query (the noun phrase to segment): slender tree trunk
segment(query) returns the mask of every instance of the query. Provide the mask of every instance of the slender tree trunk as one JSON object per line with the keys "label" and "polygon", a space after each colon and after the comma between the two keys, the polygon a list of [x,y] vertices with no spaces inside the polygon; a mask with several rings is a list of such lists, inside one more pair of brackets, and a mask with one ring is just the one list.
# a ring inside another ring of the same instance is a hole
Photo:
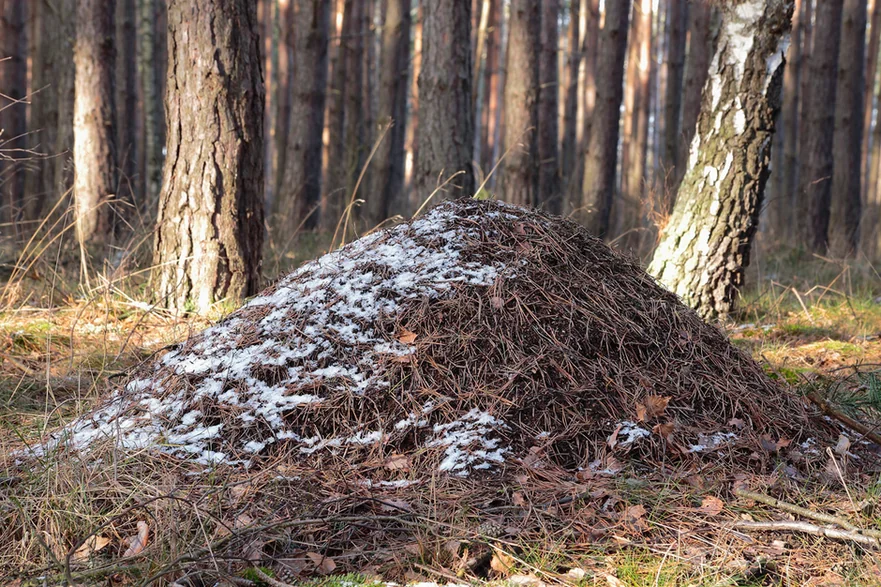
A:
{"label": "slender tree trunk", "polygon": [[580,15],[582,23],[581,62],[578,75],[578,107],[576,115],[576,156],[571,175],[567,178],[568,190],[568,203],[573,209],[577,209],[583,200],[582,193],[584,185],[584,171],[597,97],[597,67],[600,31],[599,27],[600,17],[599,0],[582,0]]}
{"label": "slender tree trunk", "polygon": [[330,4],[323,0],[294,0],[294,61],[292,65],[292,78],[293,96],[287,142],[283,183],[276,199],[276,214],[275,223],[281,235],[292,235],[302,225],[309,230],[317,226],[317,209],[320,203],[321,189],[321,170],[323,117],[327,84],[328,48],[328,36],[330,16]]}
{"label": "slender tree trunk", "polygon": [[386,0],[380,57],[380,77],[378,103],[378,118],[379,128],[390,127],[386,135],[378,147],[372,163],[374,170],[372,178],[373,182],[368,201],[370,223],[375,225],[395,213],[405,211],[406,203],[402,196],[403,186],[404,144],[406,125],[406,102],[409,83],[408,74],[410,28],[410,0]]}
{"label": "slender tree trunk", "polygon": [[619,131],[620,108],[623,96],[624,63],[627,44],[629,16],[631,2],[610,2],[606,6],[605,21],[598,45],[597,78],[603,82],[596,85],[596,103],[593,113],[593,121],[590,131],[585,164],[581,205],[578,215],[592,233],[600,237],[605,236],[609,229],[612,200],[614,193]]}
{"label": "slender tree trunk", "polygon": [[[505,126],[504,117],[504,92],[507,76],[507,52],[509,33],[509,19],[504,8],[505,0],[500,0],[498,21],[500,29],[499,46],[497,54],[498,72],[494,97],[492,147],[490,159],[494,167],[501,167],[502,147]],[[497,172],[490,177],[489,187],[495,189],[499,173]]]}
{"label": "slender tree trunk", "polygon": [[499,0],[486,0],[489,4],[489,26],[486,40],[484,65],[482,70],[483,78],[483,91],[481,95],[480,117],[481,115],[479,161],[484,173],[489,174],[494,164],[492,156],[494,148],[494,138],[499,100],[499,89],[498,82],[499,78],[502,12]]}
{"label": "slender tree trunk", "polygon": [[442,190],[449,197],[468,197],[474,194],[475,186],[471,160],[473,141],[473,116],[471,110],[471,3],[454,0],[432,0],[423,3],[422,60],[419,81],[419,127],[417,135],[418,151],[414,181],[415,191],[419,198],[426,198],[439,186],[457,174]]}
{"label": "slender tree trunk", "polygon": [[822,0],[817,3],[816,28],[812,43],[812,52],[810,60],[810,86],[805,98],[806,124],[804,128],[802,168],[799,180],[799,191],[803,199],[808,223],[804,228],[802,235],[803,243],[811,251],[825,255],[828,243],[831,203],[833,166],[833,143],[837,89],[837,71],[841,29],[843,0]]}
{"label": "slender tree trunk", "polygon": [[862,161],[862,176],[864,180],[862,187],[862,193],[865,201],[871,185],[869,180],[871,173],[869,165],[872,122],[875,103],[874,99],[877,76],[879,45],[881,38],[881,0],[870,0],[871,14],[871,20],[869,32],[869,40],[866,53],[865,82],[864,90],[863,137],[861,161]]}
{"label": "slender tree trunk", "polygon": [[861,214],[861,156],[863,117],[863,93],[865,86],[865,57],[866,5],[864,0],[845,0],[843,6],[840,53],[838,64],[837,96],[835,114],[835,126],[833,143],[834,155],[829,241],[831,252],[838,256],[853,255],[858,243],[858,231]]}
{"label": "slender tree trunk", "polygon": [[769,170],[770,150],[774,121],[779,108],[783,73],[783,55],[793,7],[792,0],[747,0],[737,5],[721,5],[722,19],[718,49],[713,58],[703,97],[697,133],[692,144],[687,171],[671,217],[650,265],[649,272],[706,318],[724,315],[732,310],[747,265]]}
{"label": "slender tree trunk", "polygon": [[410,87],[408,91],[408,120],[406,125],[405,148],[405,186],[408,202],[408,212],[418,203],[418,196],[414,190],[414,179],[416,162],[418,158],[418,150],[417,133],[419,122],[419,93],[418,82],[421,71],[422,53],[422,25],[423,19],[422,0],[417,0],[417,17],[412,27],[413,31],[412,35],[413,57],[411,61],[410,80]]}
{"label": "slender tree trunk", "polygon": [[[294,12],[293,0],[280,0],[279,5],[280,37],[279,60],[279,83],[278,98],[276,102],[276,130],[275,145],[277,169],[274,193],[279,195],[284,189],[285,174],[284,167],[287,161],[288,134],[290,129],[294,90],[293,81],[295,73],[293,69],[295,56],[294,51]],[[324,167],[321,173],[324,179]],[[277,201],[273,207],[278,208]]]}
{"label": "slender tree trunk", "polygon": [[538,155],[539,159],[537,204],[556,214],[562,213],[559,146],[559,110],[558,53],[559,45],[558,26],[559,0],[545,0],[542,4],[541,23],[539,78],[538,129]]}
{"label": "slender tree trunk", "polygon": [[359,174],[366,159],[367,151],[371,148],[367,143],[366,121],[369,116],[369,105],[364,102],[364,69],[365,41],[364,16],[367,0],[353,0],[351,4],[352,11],[351,18],[352,27],[344,38],[347,78],[344,95],[344,139],[343,171],[345,175],[341,184],[345,186],[342,202],[343,211],[353,194]]}
{"label": "slender tree trunk", "polygon": [[0,150],[4,155],[5,168],[0,176],[0,189],[3,195],[2,208],[4,212],[0,217],[11,223],[17,233],[18,227],[16,221],[22,218],[25,205],[24,198],[24,169],[19,166],[19,160],[25,158],[27,123],[27,65],[28,61],[25,0],[0,0],[0,131]]}
{"label": "slender tree trunk", "polygon": [[878,74],[878,63],[879,41],[881,37],[881,0],[873,0],[872,15],[869,44],[867,55],[864,126],[863,161],[865,180],[863,190],[863,213],[860,226],[860,250],[868,259],[875,261],[881,252],[879,244],[879,224],[881,224],[881,190],[878,185],[878,166],[881,159],[881,124],[872,125],[874,109],[880,103],[877,99],[876,86]]}
{"label": "slender tree trunk", "polygon": [[[277,55],[278,35],[276,34],[277,10],[278,4],[276,0],[260,0],[258,7],[258,15],[261,25],[262,58],[264,73],[265,101],[264,110],[265,114],[264,129],[264,208],[268,211],[274,209],[276,194],[275,187],[278,181],[275,154],[276,111],[275,104],[277,93]],[[323,128],[323,110],[320,114]],[[321,91],[327,91],[325,86]]]}
{"label": "slender tree trunk", "polygon": [[118,198],[126,202],[124,209],[120,210],[125,217],[129,215],[131,205],[142,198],[136,196],[140,172],[137,147],[138,137],[137,122],[139,118],[137,84],[137,35],[135,23],[137,16],[136,0],[116,0],[116,46],[117,50],[115,75],[116,85],[115,101],[117,114],[115,123],[117,152],[120,173]]}
{"label": "slender tree trunk", "polygon": [[139,0],[138,53],[143,101],[143,114],[144,187],[145,191],[144,196],[145,203],[150,210],[158,201],[159,191],[161,187],[163,156],[162,152],[164,131],[164,111],[161,103],[163,98],[159,91],[160,86],[154,62],[158,59],[155,49],[155,28],[156,0]]}
{"label": "slender tree trunk", "polygon": [[570,20],[567,35],[567,54],[566,63],[568,72],[564,95],[564,103],[563,126],[561,146],[561,174],[565,181],[570,177],[575,166],[577,142],[576,124],[578,109],[578,72],[582,60],[580,0],[570,0]]}
{"label": "slender tree trunk", "polygon": [[870,185],[867,192],[866,213],[862,223],[860,232],[861,246],[861,252],[867,256],[871,261],[877,261],[881,256],[881,216],[881,171],[881,125],[876,122],[872,132],[872,145],[869,164],[870,174]]}
{"label": "slender tree trunk", "polygon": [[695,133],[698,117],[700,113],[702,93],[707,78],[710,61],[713,56],[713,39],[711,33],[711,20],[713,9],[711,5],[700,0],[694,0],[689,3],[688,13],[689,31],[688,53],[686,61],[685,79],[683,85],[683,99],[680,146],[675,167],[675,183],[668,188],[668,210],[672,211],[681,182],[686,172],[690,146]]}
{"label": "slender tree trunk", "polygon": [[117,193],[116,160],[114,124],[114,96],[113,77],[114,63],[113,28],[113,0],[79,0],[77,7],[77,33],[74,54],[75,71],[74,142],[75,184],[74,188],[76,231],[78,241],[82,247],[92,243],[101,243],[108,240],[113,231],[114,201]]}
{"label": "slender tree trunk", "polygon": [[506,80],[504,96],[505,135],[503,145],[506,155],[500,189],[501,195],[506,201],[523,206],[534,206],[538,204],[538,147],[537,134],[538,130],[539,68],[541,17],[538,0],[512,0],[510,8],[510,32],[507,56],[507,70],[511,73]]}
{"label": "slender tree trunk", "polygon": [[65,196],[74,185],[74,164],[73,159],[74,139],[75,66],[74,59],[75,41],[77,36],[76,25],[76,17],[77,3],[73,0],[59,0],[57,4],[59,11],[60,32],[59,39],[59,53],[63,58],[62,63],[59,64],[57,82],[59,96],[58,101],[58,128],[56,152],[59,156],[55,168],[54,183],[59,197]]}
{"label": "slender tree trunk", "polygon": [[668,47],[665,66],[664,132],[660,169],[664,179],[663,201],[668,212],[671,208],[668,203],[673,201],[673,193],[675,189],[677,172],[676,168],[682,134],[680,120],[683,98],[683,87],[686,49],[687,5],[686,0],[668,0]]}
{"label": "slender tree trunk", "polygon": [[340,41],[328,99],[327,125],[328,139],[327,172],[324,182],[326,189],[326,197],[322,210],[322,224],[325,230],[334,230],[344,209],[346,183],[349,172],[345,158],[346,154],[345,132],[347,97],[351,91],[349,87],[354,81],[354,72],[348,71],[352,61],[350,54],[352,50],[352,36],[357,27],[353,13],[356,3],[360,0],[344,0],[340,34]]}
{"label": "slender tree trunk", "polygon": [[170,124],[154,254],[154,288],[159,301],[173,310],[207,313],[215,302],[226,299],[239,299],[257,292],[259,285],[263,223],[263,121],[264,93],[261,70],[256,0],[168,0],[169,73],[166,99]]}

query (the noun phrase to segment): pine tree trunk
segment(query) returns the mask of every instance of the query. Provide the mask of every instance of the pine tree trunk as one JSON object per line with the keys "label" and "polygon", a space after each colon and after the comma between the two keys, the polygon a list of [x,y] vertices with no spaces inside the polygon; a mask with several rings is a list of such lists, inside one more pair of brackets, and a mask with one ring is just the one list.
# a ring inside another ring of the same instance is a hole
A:
{"label": "pine tree trunk", "polygon": [[421,71],[422,51],[422,25],[423,19],[422,0],[416,0],[417,8],[417,18],[412,24],[412,34],[413,56],[411,60],[410,79],[410,86],[408,90],[408,117],[406,125],[405,142],[405,193],[408,202],[407,213],[413,208],[417,198],[414,191],[414,181],[415,167],[418,156],[417,132],[419,123],[419,93],[418,82]]}
{"label": "pine tree trunk", "polygon": [[810,61],[810,82],[804,104],[806,123],[801,143],[803,147],[799,188],[808,224],[803,228],[802,241],[811,252],[826,254],[831,207],[833,164],[833,139],[834,135],[838,58],[840,44],[843,0],[823,0],[817,2],[816,28],[813,36]]}
{"label": "pine tree trunk", "polygon": [[[279,85],[276,103],[276,116],[275,158],[277,167],[274,193],[279,194],[285,190],[285,167],[287,160],[288,135],[290,130],[291,112],[293,105],[293,79],[295,74],[293,70],[294,58],[294,12],[293,0],[282,0],[279,4],[280,37],[279,58]],[[278,202],[274,202],[274,208],[278,209]],[[324,180],[324,167],[321,174]]]}
{"label": "pine tree trunk", "polygon": [[[276,11],[278,4],[276,0],[259,0],[258,9],[258,15],[261,25],[261,54],[263,65],[265,94],[264,119],[264,206],[267,211],[274,209],[276,195],[275,186],[278,181],[275,154],[275,131],[277,111],[275,107],[275,102],[277,94],[277,52],[278,38],[276,32],[276,26],[277,18]],[[321,119],[323,128],[323,111],[321,111]]]}
{"label": "pine tree trunk", "polygon": [[330,17],[330,4],[323,0],[293,0],[294,19],[294,61],[292,65],[292,85],[293,93],[287,142],[283,182],[275,200],[276,216],[274,223],[280,235],[292,235],[301,225],[310,230],[317,225],[321,191],[321,167],[323,118],[328,75],[328,36]]}
{"label": "pine tree trunk", "polygon": [[0,163],[4,167],[0,182],[3,198],[1,204],[3,212],[0,216],[17,231],[18,227],[17,221],[22,218],[25,205],[24,198],[25,169],[17,161],[24,157],[24,150],[27,146],[26,140],[27,102],[27,60],[26,5],[25,0],[0,0],[0,131],[0,149],[3,153]]}
{"label": "pine tree trunk", "polygon": [[473,117],[471,110],[471,3],[457,0],[430,0],[423,3],[421,71],[419,75],[419,126],[417,134],[417,152],[416,171],[413,178],[415,195],[420,200],[426,198],[439,186],[457,174],[441,191],[448,197],[468,197],[474,194],[475,185],[472,167]]}
{"label": "pine tree trunk", "polygon": [[539,158],[537,204],[558,215],[562,212],[559,145],[559,114],[558,51],[559,47],[558,24],[559,0],[546,0],[542,3],[541,26],[541,54],[539,66],[538,142],[538,154]]}
{"label": "pine tree trunk", "polygon": [[58,198],[66,194],[72,187],[74,182],[74,164],[73,160],[74,142],[74,130],[75,74],[74,53],[76,34],[76,10],[77,4],[75,0],[59,0],[57,4],[59,11],[60,30],[59,41],[59,54],[63,56],[63,62],[59,64],[57,82],[59,96],[58,101],[58,129],[56,151],[59,155],[54,174],[54,184]]}
{"label": "pine tree trunk", "polygon": [[370,224],[375,225],[387,218],[392,214],[406,212],[406,202],[403,197],[403,187],[404,143],[406,127],[406,105],[409,82],[408,74],[410,27],[410,0],[386,0],[380,55],[380,79],[378,91],[378,124],[380,129],[390,126],[385,137],[379,145],[371,164],[374,169],[368,203]]}
{"label": "pine tree trunk", "polygon": [[136,0],[116,0],[116,46],[117,50],[115,75],[116,85],[115,103],[116,107],[116,142],[120,176],[118,197],[128,203],[122,210],[123,216],[129,216],[130,204],[142,199],[135,196],[138,179],[140,175],[137,147],[138,135],[137,123],[138,117],[137,71],[137,35],[135,23],[137,16]]}
{"label": "pine tree trunk", "polygon": [[843,7],[840,52],[838,65],[837,94],[833,145],[834,153],[834,163],[829,234],[830,251],[837,256],[847,256],[855,253],[858,242],[858,231],[861,215],[861,162],[863,114],[863,93],[865,85],[865,59],[866,5],[864,0],[845,0]]}
{"label": "pine tree trunk", "polygon": [[204,315],[217,301],[241,299],[258,291],[263,237],[263,122],[264,92],[261,73],[256,0],[168,0],[169,75],[167,82],[168,128],[167,151],[154,252],[154,289],[159,302],[176,311],[194,310]]}
{"label": "pine tree trunk", "polygon": [[668,188],[668,209],[672,210],[682,180],[686,172],[690,146],[696,130],[698,117],[700,113],[702,93],[707,78],[710,61],[713,56],[713,44],[711,30],[711,19],[713,11],[712,5],[699,0],[694,0],[689,3],[688,13],[689,29],[689,44],[683,88],[683,98],[680,146],[675,167],[675,183]]}
{"label": "pine tree trunk", "polygon": [[872,126],[874,109],[879,103],[875,89],[878,76],[879,39],[881,41],[881,0],[874,0],[873,2],[869,44],[867,54],[864,125],[863,152],[864,181],[863,194],[863,214],[860,225],[860,250],[870,261],[875,261],[881,252],[879,244],[879,224],[881,224],[881,190],[878,185],[878,166],[881,159],[881,126],[877,122]]}
{"label": "pine tree trunk", "polygon": [[499,74],[502,11],[499,7],[499,0],[486,0],[489,5],[488,28],[485,49],[484,65],[482,69],[482,79],[483,90],[480,97],[480,145],[478,161],[485,174],[489,173],[493,165],[492,154],[494,147],[493,139],[496,126],[499,90],[498,86]]}
{"label": "pine tree trunk", "polygon": [[877,75],[879,44],[881,40],[881,0],[871,0],[871,20],[869,32],[869,40],[866,55],[864,98],[862,157],[862,176],[864,180],[862,188],[863,198],[866,199],[870,187],[869,178],[871,174],[869,166],[871,134],[873,115],[875,104],[874,100]]}
{"label": "pine tree trunk", "polygon": [[364,16],[367,0],[353,0],[351,5],[352,11],[351,18],[352,28],[344,40],[347,77],[344,96],[344,150],[342,170],[345,174],[344,181],[340,184],[345,186],[345,191],[341,194],[343,211],[353,196],[358,176],[371,146],[367,144],[366,120],[369,116],[369,105],[364,102],[364,66],[365,44]]}
{"label": "pine tree trunk", "polygon": [[538,0],[512,0],[510,8],[510,27],[506,69],[509,73],[504,89],[504,104],[505,132],[503,146],[505,154],[501,179],[500,196],[506,201],[523,206],[534,206],[538,204],[538,142],[539,58],[540,50],[541,16]]}
{"label": "pine tree trunk", "polygon": [[568,70],[564,96],[564,106],[563,125],[561,147],[561,174],[565,181],[570,177],[575,166],[577,143],[576,125],[578,109],[578,73],[582,59],[580,0],[571,0],[570,5],[570,19],[567,37],[567,52],[566,63]]}
{"label": "pine tree trunk", "polygon": [[114,89],[113,85],[114,55],[113,37],[114,25],[112,0],[79,0],[77,4],[77,33],[74,54],[75,73],[74,144],[75,181],[74,190],[76,233],[80,245],[106,242],[112,234],[115,199],[117,191],[114,121]]}
{"label": "pine tree trunk", "polygon": [[681,138],[680,114],[682,109],[686,46],[687,6],[686,0],[668,0],[668,47],[665,66],[666,84],[664,102],[664,135],[661,156],[660,171],[663,175],[664,185],[663,201],[667,212],[672,209],[673,193],[676,187],[677,162]]}
{"label": "pine tree trunk", "polygon": [[330,90],[328,95],[327,116],[328,145],[327,150],[327,172],[325,176],[326,197],[322,209],[321,221],[324,230],[334,230],[342,214],[347,196],[345,192],[348,174],[345,157],[345,134],[346,96],[353,79],[353,72],[349,71],[351,61],[351,38],[356,27],[353,11],[358,0],[344,0],[339,45],[333,70]]}
{"label": "pine tree trunk", "polygon": [[606,5],[605,22],[598,44],[597,80],[603,80],[596,85],[596,100],[589,136],[584,172],[581,205],[577,215],[592,233],[600,237],[605,236],[609,229],[612,200],[614,192],[619,133],[620,108],[623,96],[624,63],[627,44],[630,2],[611,2]]}
{"label": "pine tree trunk", "polygon": [[161,102],[163,97],[159,92],[159,84],[154,64],[157,58],[155,51],[155,26],[156,0],[139,0],[138,41],[138,53],[143,105],[144,199],[148,210],[152,210],[154,205],[158,200],[159,192],[161,187],[163,156],[162,152],[163,144],[162,140],[164,123],[164,119]]}
{"label": "pine tree trunk", "polygon": [[747,265],[769,170],[770,150],[774,121],[779,108],[783,73],[783,55],[793,7],[792,0],[748,0],[736,6],[721,5],[722,20],[718,49],[713,58],[704,92],[697,133],[692,144],[687,170],[673,211],[650,265],[649,272],[706,318],[724,315],[732,310]]}
{"label": "pine tree trunk", "polygon": [[576,115],[576,153],[571,175],[567,178],[568,206],[572,209],[577,209],[583,200],[584,175],[585,165],[597,98],[597,68],[600,31],[599,27],[600,19],[599,0],[581,0],[580,15],[582,23],[581,60],[578,75],[578,105]]}

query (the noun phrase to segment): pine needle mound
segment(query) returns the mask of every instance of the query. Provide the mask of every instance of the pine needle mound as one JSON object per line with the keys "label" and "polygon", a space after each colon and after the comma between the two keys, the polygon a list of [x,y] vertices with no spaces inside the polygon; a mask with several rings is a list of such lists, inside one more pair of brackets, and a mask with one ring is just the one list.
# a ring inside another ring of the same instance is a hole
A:
{"label": "pine needle mound", "polygon": [[355,469],[369,465],[378,470],[369,482],[396,488],[438,474],[459,477],[496,476],[538,460],[566,470],[604,471],[616,455],[651,460],[710,458],[761,451],[761,443],[799,439],[808,424],[801,403],[774,384],[758,366],[638,267],[570,221],[500,203],[468,200],[444,203],[413,221],[365,237],[292,272],[225,319],[139,369],[103,406],[57,434],[52,444],[86,452],[94,443],[112,441],[117,448],[161,453],[207,467],[230,465],[257,470],[281,464],[317,470],[336,464]]}

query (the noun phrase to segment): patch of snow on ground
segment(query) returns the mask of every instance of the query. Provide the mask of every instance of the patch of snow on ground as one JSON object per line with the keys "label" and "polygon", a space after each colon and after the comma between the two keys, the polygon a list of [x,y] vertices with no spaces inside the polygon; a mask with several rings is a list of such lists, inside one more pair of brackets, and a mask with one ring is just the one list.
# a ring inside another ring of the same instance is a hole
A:
{"label": "patch of snow on ground", "polygon": [[621,421],[617,430],[615,446],[626,447],[632,445],[641,438],[649,437],[651,432],[630,421]]}
{"label": "patch of snow on ground", "polygon": [[[411,223],[374,233],[307,264],[283,278],[274,288],[249,301],[241,310],[203,332],[192,345],[182,345],[157,361],[155,375],[133,380],[104,407],[73,423],[49,444],[49,448],[63,442],[75,449],[83,449],[99,439],[112,438],[120,448],[137,449],[151,447],[204,464],[249,462],[235,461],[236,455],[254,455],[281,438],[302,442],[301,452],[380,442],[385,431],[366,431],[344,439],[302,439],[284,423],[284,413],[324,402],[323,392],[361,393],[390,386],[384,375],[384,362],[413,353],[414,348],[377,329],[376,318],[396,318],[409,301],[442,298],[458,285],[489,286],[506,270],[505,266],[464,260],[461,255],[471,239],[481,238],[481,226],[456,217],[454,207],[439,206]],[[488,415],[472,411],[456,421],[442,426],[430,442],[448,449],[442,468],[462,475],[467,467],[484,468],[501,461],[505,449],[483,435],[502,424]],[[224,414],[224,421],[204,425],[206,408]],[[414,414],[411,421],[398,422],[397,431],[427,423]],[[236,426],[236,444],[230,445],[224,436],[224,426]],[[188,384],[168,385],[170,378],[186,379]],[[497,215],[517,217],[502,210]]]}
{"label": "patch of snow on ground", "polygon": [[712,450],[728,444],[737,439],[737,435],[735,433],[727,432],[718,432],[711,435],[702,434],[698,436],[698,443],[696,444],[690,445],[688,452],[701,452],[707,450]]}

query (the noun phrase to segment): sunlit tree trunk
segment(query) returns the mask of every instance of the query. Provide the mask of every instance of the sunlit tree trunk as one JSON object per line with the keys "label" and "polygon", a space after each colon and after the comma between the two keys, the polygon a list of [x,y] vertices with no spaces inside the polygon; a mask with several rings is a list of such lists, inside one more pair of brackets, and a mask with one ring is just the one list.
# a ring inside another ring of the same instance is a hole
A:
{"label": "sunlit tree trunk", "polygon": [[600,29],[600,16],[599,0],[582,0],[580,8],[580,17],[582,22],[581,47],[582,56],[578,74],[578,106],[576,114],[576,157],[571,173],[567,180],[567,204],[573,209],[581,207],[584,184],[584,172],[597,98],[597,70]]}
{"label": "sunlit tree trunk", "polygon": [[559,45],[558,24],[559,0],[546,0],[542,3],[541,14],[541,34],[540,41],[541,51],[539,67],[538,138],[538,188],[536,204],[542,206],[550,212],[559,214],[562,210],[561,195],[559,143],[559,112],[558,53]]}
{"label": "sunlit tree trunk", "polygon": [[3,213],[1,217],[17,231],[16,221],[21,219],[24,211],[24,168],[18,165],[18,160],[25,158],[27,109],[27,61],[26,0],[0,0],[0,131],[0,148],[4,155],[0,160],[3,170],[0,180],[0,189],[3,195],[2,207]]}
{"label": "sunlit tree trunk", "polygon": [[412,24],[412,35],[413,55],[411,60],[410,79],[410,87],[408,91],[408,118],[406,126],[405,143],[405,188],[408,201],[408,213],[414,205],[419,205],[419,195],[414,193],[414,183],[415,167],[418,154],[417,132],[419,123],[419,95],[418,82],[421,71],[422,53],[422,23],[423,19],[422,0],[416,0],[417,6],[416,20]]}
{"label": "sunlit tree trunk", "polygon": [[834,255],[841,256],[851,255],[856,251],[861,210],[861,155],[862,145],[864,73],[865,59],[866,5],[864,0],[845,0],[843,8],[840,52],[838,65],[837,94],[835,114],[835,125],[833,145],[834,161],[829,237],[830,250]]}
{"label": "sunlit tree trunk", "polygon": [[154,290],[158,302],[174,310],[207,313],[216,302],[226,299],[237,300],[257,292],[259,285],[263,223],[263,121],[264,93],[261,70],[256,0],[168,0],[169,71],[166,100],[169,121],[167,151],[154,252]]}
{"label": "sunlit tree trunk", "polygon": [[328,50],[328,32],[330,15],[330,4],[323,0],[293,0],[294,48],[292,70],[292,85],[293,93],[286,151],[286,160],[283,168],[284,178],[275,201],[276,209],[275,225],[279,230],[279,235],[291,235],[302,225],[309,230],[317,225],[317,208],[320,204],[321,188],[321,170],[323,117],[327,82]]}
{"label": "sunlit tree trunk", "polygon": [[493,158],[494,140],[499,103],[500,55],[502,20],[502,12],[500,8],[500,0],[485,0],[489,3],[488,28],[485,49],[485,58],[482,70],[483,80],[483,90],[481,96],[480,117],[481,115],[479,162],[485,174],[490,172],[494,163]]}
{"label": "sunlit tree trunk", "polygon": [[380,77],[378,101],[378,123],[380,129],[390,126],[385,137],[379,145],[373,160],[373,185],[369,192],[368,206],[370,211],[369,222],[375,225],[395,213],[406,213],[406,202],[403,192],[404,168],[404,145],[406,126],[407,91],[409,86],[410,0],[386,0],[380,55]]}
{"label": "sunlit tree trunk", "polygon": [[673,200],[673,191],[676,187],[676,168],[681,138],[680,114],[682,109],[686,46],[687,10],[687,0],[668,0],[668,47],[665,66],[666,83],[664,101],[664,132],[661,153],[660,172],[663,178],[663,190],[662,199],[668,211]]}
{"label": "sunlit tree trunk", "polygon": [[524,206],[533,206],[537,204],[538,174],[538,122],[540,31],[541,14],[537,0],[513,0],[510,7],[510,28],[506,68],[509,73],[504,88],[504,106],[505,128],[503,147],[505,153],[499,193],[506,201]]}
{"label": "sunlit tree trunk", "polygon": [[[414,191],[419,199],[427,197],[440,185],[447,182],[442,191],[448,197],[467,197],[474,194],[475,184],[472,167],[473,117],[471,110],[471,2],[452,0],[431,0],[423,3],[422,60],[418,83],[419,89],[419,125],[417,134],[418,152],[414,177]],[[458,175],[447,183],[454,174]]]}
{"label": "sunlit tree trunk", "polygon": [[609,229],[612,200],[614,194],[619,131],[620,108],[623,96],[624,63],[627,44],[630,1],[607,3],[604,24],[598,45],[596,103],[593,113],[585,163],[581,205],[577,215],[592,233],[601,237],[605,236]]}
{"label": "sunlit tree trunk", "polygon": [[74,141],[75,182],[74,189],[76,235],[81,246],[108,241],[113,231],[113,218],[117,188],[114,122],[114,92],[113,79],[114,57],[113,32],[113,0],[78,0],[76,20],[77,32],[74,53],[75,72]]}
{"label": "sunlit tree trunk", "polygon": [[866,61],[864,85],[864,101],[862,147],[862,175],[863,179],[862,192],[865,201],[871,185],[871,171],[869,166],[872,123],[875,104],[875,91],[877,76],[879,45],[881,41],[881,0],[870,0],[871,21],[869,25],[869,39],[866,54]]}
{"label": "sunlit tree trunk", "polygon": [[721,5],[722,19],[718,49],[713,58],[704,92],[697,132],[692,143],[687,170],[674,209],[649,267],[650,273],[705,317],[724,315],[732,310],[747,265],[769,170],[770,148],[776,115],[779,108],[783,71],[783,56],[793,8],[792,0],[748,0],[738,5]]}
{"label": "sunlit tree trunk", "polygon": [[879,40],[881,40],[881,0],[873,0],[870,34],[867,58],[865,97],[866,101],[864,117],[863,162],[864,169],[863,210],[860,226],[860,251],[871,260],[876,260],[881,252],[878,240],[881,235],[879,228],[881,221],[881,190],[877,184],[879,160],[881,162],[881,124],[876,123],[872,127],[873,111],[879,102],[875,91],[878,73]]}
{"label": "sunlit tree trunk", "polygon": [[578,73],[582,58],[581,33],[581,15],[580,10],[581,0],[571,0],[570,5],[570,19],[567,34],[567,47],[566,64],[568,72],[566,85],[564,89],[563,124],[561,146],[561,174],[565,181],[571,176],[575,164],[577,144],[576,139],[577,135],[576,127],[578,108]]}
{"label": "sunlit tree trunk", "polygon": [[799,192],[806,214],[797,214],[807,221],[802,228],[802,242],[812,252],[825,254],[828,245],[832,187],[835,114],[835,106],[837,94],[837,73],[841,30],[843,0],[823,0],[817,2],[816,25],[812,41],[810,64],[810,80],[803,107],[805,113],[803,130],[801,164],[799,183]]}

